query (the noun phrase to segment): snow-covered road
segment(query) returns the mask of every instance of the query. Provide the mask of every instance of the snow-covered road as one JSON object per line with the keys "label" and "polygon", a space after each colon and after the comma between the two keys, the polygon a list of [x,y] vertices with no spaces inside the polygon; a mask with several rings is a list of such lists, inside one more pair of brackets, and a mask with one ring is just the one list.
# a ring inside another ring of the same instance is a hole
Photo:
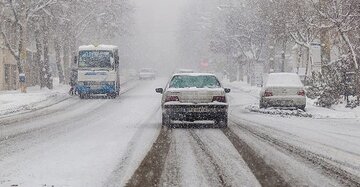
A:
{"label": "snow-covered road", "polygon": [[240,91],[234,91],[231,95],[231,99],[236,105],[231,108],[230,121],[230,129],[239,137],[251,147],[270,165],[281,175],[288,180],[290,184],[298,186],[308,185],[311,186],[337,186],[341,185],[352,186],[358,186],[360,183],[360,118],[313,118],[264,114],[255,112],[251,112],[245,108],[249,103],[256,104],[258,103],[257,95]]}
{"label": "snow-covered road", "polygon": [[0,186],[8,186],[12,185],[25,186],[101,186],[106,184],[111,178],[113,172],[120,167],[127,172],[117,172],[116,182],[124,180],[131,174],[151,146],[157,135],[160,127],[154,116],[159,113],[159,104],[160,96],[153,91],[156,86],[162,86],[162,80],[159,84],[155,82],[148,81],[137,83],[136,88],[130,88],[116,100],[98,99],[81,100],[77,98],[73,98],[62,103],[46,109],[52,112],[43,116],[29,119],[15,123],[0,126]]}
{"label": "snow-covered road", "polygon": [[[360,124],[358,118],[339,119],[329,118],[316,118],[289,116],[273,115],[251,112],[247,109],[247,105],[258,105],[258,92],[241,88],[233,87],[233,91],[230,95],[230,120],[228,129],[163,129],[153,147],[148,154],[129,182],[129,186],[147,186],[151,185],[170,186],[309,186],[360,186]],[[160,158],[156,162],[151,158]]]}
{"label": "snow-covered road", "polygon": [[234,88],[230,95],[230,120],[228,129],[199,129],[181,128],[175,129],[161,128],[160,96],[154,92],[154,88],[163,86],[167,79],[159,79],[155,81],[136,81],[132,84],[127,85],[126,91],[117,100],[95,99],[83,100],[72,98],[43,110],[48,112],[37,111],[37,117],[29,117],[0,125],[0,186],[50,186],[153,186],[157,185],[164,186],[360,186],[360,123],[358,118],[341,119],[283,116],[258,113],[247,110],[246,106],[257,103],[257,92]]}

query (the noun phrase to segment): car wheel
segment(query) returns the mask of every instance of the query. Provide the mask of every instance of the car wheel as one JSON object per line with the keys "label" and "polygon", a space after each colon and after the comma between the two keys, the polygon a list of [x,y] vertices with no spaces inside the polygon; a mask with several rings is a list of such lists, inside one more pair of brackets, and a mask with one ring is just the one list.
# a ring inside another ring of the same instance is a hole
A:
{"label": "car wheel", "polygon": [[220,128],[227,128],[228,122],[228,118],[226,113],[225,115],[217,117],[217,119],[215,119],[215,127]]}
{"label": "car wheel", "polygon": [[110,93],[110,98],[112,99],[116,99],[117,95],[116,93],[112,93],[111,95]]}
{"label": "car wheel", "polygon": [[268,106],[269,105],[265,104],[263,100],[261,98],[259,106],[261,108],[259,109],[264,108],[266,109]]}
{"label": "car wheel", "polygon": [[305,113],[305,107],[307,106],[303,105],[299,107],[298,108],[298,109],[303,110]]}
{"label": "car wheel", "polygon": [[162,126],[165,127],[170,127],[171,123],[170,118],[168,115],[162,114]]}
{"label": "car wheel", "polygon": [[85,95],[83,94],[79,94],[80,99],[85,99]]}

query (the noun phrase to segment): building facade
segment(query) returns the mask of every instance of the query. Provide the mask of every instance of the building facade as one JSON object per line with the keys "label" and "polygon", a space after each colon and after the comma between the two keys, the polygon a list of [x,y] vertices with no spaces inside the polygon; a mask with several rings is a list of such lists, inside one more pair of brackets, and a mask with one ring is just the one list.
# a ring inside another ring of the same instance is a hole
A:
{"label": "building facade", "polygon": [[16,61],[14,58],[6,48],[0,44],[0,90],[12,90],[17,89],[19,85],[18,82],[18,71],[16,63]]}
{"label": "building facade", "polygon": [[[0,44],[0,91],[5,90],[15,90],[19,88],[19,74],[17,64],[15,59],[8,49]],[[31,86],[38,85],[39,83],[39,79],[38,75],[39,69],[37,64],[34,60],[34,57],[35,53],[29,50],[27,50],[26,54],[26,60],[24,61],[23,68],[24,72],[26,76],[26,86]]]}

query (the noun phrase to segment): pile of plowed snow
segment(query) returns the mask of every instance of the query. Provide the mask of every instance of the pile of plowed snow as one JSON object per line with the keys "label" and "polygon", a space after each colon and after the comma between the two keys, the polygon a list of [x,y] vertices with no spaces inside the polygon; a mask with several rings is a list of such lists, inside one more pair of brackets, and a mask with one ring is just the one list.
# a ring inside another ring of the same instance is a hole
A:
{"label": "pile of plowed snow", "polygon": [[307,117],[313,117],[312,114],[306,112],[302,110],[293,108],[259,108],[259,106],[255,105],[250,105],[245,108],[251,112],[254,112],[273,115],[278,115],[283,117],[288,116]]}

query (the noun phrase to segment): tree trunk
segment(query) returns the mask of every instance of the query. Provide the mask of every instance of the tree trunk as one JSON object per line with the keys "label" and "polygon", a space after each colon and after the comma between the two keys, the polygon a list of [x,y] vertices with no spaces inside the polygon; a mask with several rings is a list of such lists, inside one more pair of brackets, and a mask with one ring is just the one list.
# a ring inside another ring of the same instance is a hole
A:
{"label": "tree trunk", "polygon": [[68,40],[66,39],[63,46],[63,58],[64,68],[65,82],[68,83],[69,83],[70,73],[69,62],[70,56],[69,51]]}
{"label": "tree trunk", "polygon": [[52,89],[53,88],[52,77],[50,72],[49,59],[49,29],[46,20],[44,20],[43,30],[44,32],[43,38],[44,48],[44,63],[43,61],[44,68],[43,66],[44,74],[44,87],[45,85],[48,89]]}
{"label": "tree trunk", "polygon": [[286,54],[286,47],[287,41],[288,40],[284,39],[282,45],[283,43],[282,48],[282,52],[281,56],[282,60],[281,68],[281,72],[285,72]]}
{"label": "tree trunk", "polygon": [[54,37],[54,47],[56,62],[58,71],[59,81],[60,84],[65,84],[65,80],[64,73],[61,62],[61,46],[59,44],[59,39],[56,37]]}
{"label": "tree trunk", "polygon": [[311,58],[310,51],[311,53],[310,48],[307,48],[307,57],[306,55],[307,59],[305,71],[304,83],[306,84],[307,79],[308,75],[309,67],[309,63],[311,63]]}
{"label": "tree trunk", "polygon": [[78,50],[76,46],[76,38],[74,34],[73,34],[71,38],[70,44],[71,56],[71,60],[70,64],[71,62],[70,66],[72,70],[76,64],[74,64],[75,58],[77,58],[77,54]]}
{"label": "tree trunk", "polygon": [[40,87],[43,88],[44,86],[44,70],[43,72],[44,67],[42,59],[42,46],[40,38],[40,32],[38,28],[36,28],[34,32],[35,38],[36,47],[37,51],[35,55],[35,59],[38,64],[39,70],[39,77]]}

